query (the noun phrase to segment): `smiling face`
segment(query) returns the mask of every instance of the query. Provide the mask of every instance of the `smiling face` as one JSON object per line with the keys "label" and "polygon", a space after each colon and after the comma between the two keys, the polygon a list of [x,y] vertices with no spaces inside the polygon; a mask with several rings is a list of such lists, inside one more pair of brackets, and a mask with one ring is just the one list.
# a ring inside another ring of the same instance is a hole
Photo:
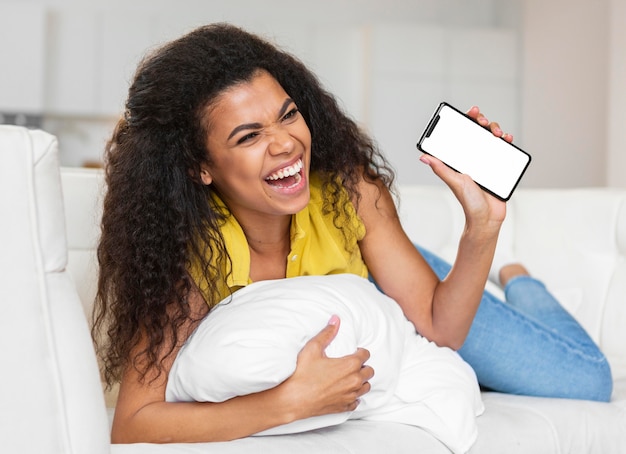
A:
{"label": "smiling face", "polygon": [[308,177],[310,164],[311,136],[308,128],[295,103],[276,80],[266,72],[260,71],[250,81],[235,85],[222,93],[207,111],[207,148],[211,163],[203,167],[201,176],[204,183],[213,185],[236,218],[241,222],[251,216],[262,217],[291,215],[303,209],[309,201]]}

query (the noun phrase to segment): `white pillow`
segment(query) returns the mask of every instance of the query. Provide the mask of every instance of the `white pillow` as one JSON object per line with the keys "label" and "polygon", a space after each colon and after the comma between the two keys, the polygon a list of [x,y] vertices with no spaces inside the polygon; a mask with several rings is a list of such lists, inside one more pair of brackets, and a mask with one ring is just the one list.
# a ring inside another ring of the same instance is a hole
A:
{"label": "white pillow", "polygon": [[334,313],[341,319],[340,331],[325,353],[330,357],[338,357],[353,353],[359,347],[369,349],[371,356],[368,362],[375,370],[370,392],[362,397],[359,407],[352,413],[332,414],[298,421],[265,431],[261,435],[299,432],[341,423],[348,419],[371,419],[401,422],[422,427],[431,432],[455,452],[466,452],[476,437],[475,416],[483,410],[474,372],[453,350],[438,347],[416,334],[414,327],[404,316],[397,303],[383,294],[369,281],[355,275],[342,274],[323,276],[307,276],[254,283],[240,290],[214,308],[181,349],[170,372],[166,393],[167,401],[199,401],[220,402],[231,398],[272,388],[288,378],[295,371],[297,355],[307,341],[320,332]]}

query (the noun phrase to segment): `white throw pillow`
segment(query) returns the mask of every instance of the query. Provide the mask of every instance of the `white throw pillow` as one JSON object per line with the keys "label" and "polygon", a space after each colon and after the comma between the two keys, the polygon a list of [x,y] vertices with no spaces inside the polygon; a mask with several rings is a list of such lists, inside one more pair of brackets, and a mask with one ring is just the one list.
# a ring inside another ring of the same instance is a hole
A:
{"label": "white throw pillow", "polygon": [[465,452],[476,438],[475,416],[483,410],[474,372],[456,353],[446,348],[440,348],[415,333],[414,326],[406,319],[397,303],[383,294],[368,280],[349,274],[323,276],[309,276],[254,283],[240,290],[214,308],[181,349],[170,372],[166,393],[167,401],[197,401],[220,402],[231,398],[272,388],[287,379],[295,371],[297,356],[304,344],[324,328],[334,313],[341,319],[339,333],[325,352],[330,357],[339,357],[353,353],[359,347],[368,349],[371,355],[368,362],[375,370],[370,392],[362,397],[359,407],[352,413],[331,414],[298,421],[265,431],[261,435],[299,432],[341,423],[348,419],[371,419],[401,422],[425,428],[456,452]]}

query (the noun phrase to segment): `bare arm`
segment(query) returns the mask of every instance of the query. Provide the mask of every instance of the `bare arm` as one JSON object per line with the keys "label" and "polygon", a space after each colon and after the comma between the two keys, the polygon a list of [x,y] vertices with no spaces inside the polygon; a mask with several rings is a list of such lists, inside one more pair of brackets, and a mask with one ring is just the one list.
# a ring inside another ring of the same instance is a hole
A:
{"label": "bare arm", "polygon": [[[166,380],[176,352],[164,363],[165,371],[154,381],[155,373],[150,374],[142,381],[134,368],[129,367],[122,380],[112,430],[112,442],[117,443],[150,442],[162,443],[179,442],[223,441],[244,437],[275,426],[311,416],[352,410],[357,407],[359,397],[370,390],[368,381],[373,375],[373,370],[362,365],[369,357],[367,350],[360,350],[350,356],[335,359],[326,357],[324,350],[335,336],[340,325],[335,319],[304,347],[298,357],[298,365],[293,375],[279,386],[263,392],[235,398],[221,403],[171,403],[165,401]],[[195,292],[190,302],[197,312],[207,307]]]}
{"label": "bare arm", "polygon": [[[393,201],[386,188],[381,185],[362,182],[360,186],[362,199],[358,211],[365,224],[367,234],[360,245],[363,256],[372,274],[383,291],[399,303],[407,317],[421,334],[440,345],[457,349],[461,347],[466,337],[480,302],[491,264],[500,227],[505,215],[505,204],[481,190],[468,176],[455,172],[433,157],[422,157],[423,161],[449,186],[463,207],[466,223],[460,240],[456,259],[448,276],[441,282],[411,243],[400,224]],[[481,123],[487,122],[476,108],[469,113]],[[501,134],[497,123],[491,123],[492,130]]]}

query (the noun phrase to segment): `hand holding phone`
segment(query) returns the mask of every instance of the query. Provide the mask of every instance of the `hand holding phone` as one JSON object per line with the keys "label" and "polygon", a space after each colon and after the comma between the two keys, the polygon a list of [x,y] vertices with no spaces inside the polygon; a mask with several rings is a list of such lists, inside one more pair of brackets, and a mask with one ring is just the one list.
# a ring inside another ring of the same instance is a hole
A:
{"label": "hand holding phone", "polygon": [[417,144],[417,148],[421,151],[437,158],[455,171],[468,175],[483,189],[503,201],[508,201],[531,161],[530,155],[518,147],[499,137],[494,136],[491,131],[483,127],[464,113],[447,103],[443,101],[438,107],[430,120]]}

